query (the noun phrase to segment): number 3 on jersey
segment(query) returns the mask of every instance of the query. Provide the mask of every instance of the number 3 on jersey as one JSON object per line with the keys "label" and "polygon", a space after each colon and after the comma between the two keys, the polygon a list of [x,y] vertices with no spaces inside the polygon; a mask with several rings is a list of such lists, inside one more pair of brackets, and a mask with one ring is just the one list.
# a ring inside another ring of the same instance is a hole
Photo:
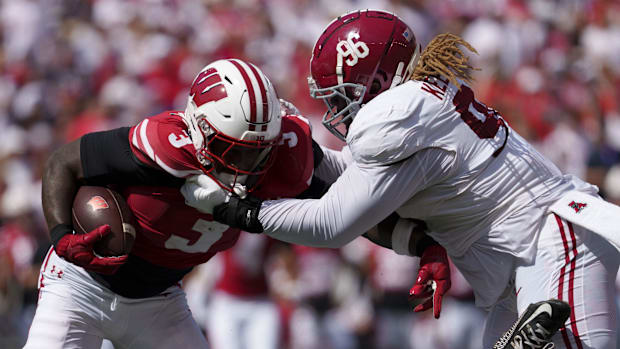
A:
{"label": "number 3 on jersey", "polygon": [[166,241],[164,246],[168,249],[176,249],[188,253],[204,253],[208,251],[212,245],[222,237],[224,231],[230,228],[229,226],[213,221],[209,221],[202,219],[198,219],[193,226],[191,230],[201,233],[199,238],[194,241],[178,235],[171,235]]}
{"label": "number 3 on jersey", "polygon": [[500,126],[504,123],[503,119],[499,116],[498,112],[477,101],[474,97],[474,93],[469,87],[462,85],[460,89],[453,98],[453,103],[462,120],[474,131],[478,137],[482,139],[495,137]]}

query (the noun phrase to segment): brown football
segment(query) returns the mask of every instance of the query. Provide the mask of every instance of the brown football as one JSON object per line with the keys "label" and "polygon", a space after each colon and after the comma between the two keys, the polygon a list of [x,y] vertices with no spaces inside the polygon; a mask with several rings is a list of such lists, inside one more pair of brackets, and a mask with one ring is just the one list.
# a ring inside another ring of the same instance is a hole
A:
{"label": "brown football", "polygon": [[95,244],[94,249],[95,253],[100,256],[118,256],[127,254],[131,251],[136,235],[134,225],[134,218],[125,200],[120,194],[113,190],[105,187],[93,186],[81,186],[78,191],[74,199],[72,210],[73,225],[76,233],[83,234],[91,231],[102,225],[106,224],[110,225],[111,231],[105,238]]}

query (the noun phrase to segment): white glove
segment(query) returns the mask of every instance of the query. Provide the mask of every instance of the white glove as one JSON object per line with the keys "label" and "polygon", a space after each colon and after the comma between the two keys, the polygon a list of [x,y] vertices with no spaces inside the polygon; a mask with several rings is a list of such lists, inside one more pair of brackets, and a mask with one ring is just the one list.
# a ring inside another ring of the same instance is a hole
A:
{"label": "white glove", "polygon": [[279,99],[281,110],[281,116],[292,115],[301,115],[301,113],[296,106],[292,103],[283,99]]}
{"label": "white glove", "polygon": [[209,214],[213,214],[213,208],[218,205],[224,203],[229,194],[230,193],[223,189],[212,179],[208,175],[200,174],[202,175],[193,176],[187,179],[185,183],[180,190],[185,199],[185,203],[189,206],[196,208],[200,212]]}

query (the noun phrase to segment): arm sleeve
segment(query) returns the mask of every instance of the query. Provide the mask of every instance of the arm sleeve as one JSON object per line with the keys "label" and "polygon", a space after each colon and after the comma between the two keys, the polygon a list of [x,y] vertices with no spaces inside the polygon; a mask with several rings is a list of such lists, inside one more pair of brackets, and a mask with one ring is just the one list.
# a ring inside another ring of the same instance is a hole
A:
{"label": "arm sleeve", "polygon": [[176,186],[182,185],[183,179],[177,178],[160,169],[145,164],[136,158],[130,147],[129,140],[129,127],[124,127],[107,131],[91,133],[82,137],[80,143],[80,155],[86,184],[95,185],[120,184],[125,185],[136,184],[143,185]]}
{"label": "arm sleeve", "polygon": [[259,218],[266,234],[283,241],[310,246],[339,248],[372,228],[405,203],[418,192],[450,176],[455,160],[454,153],[436,148],[428,148],[420,151],[404,161],[384,166],[374,166],[351,163],[321,199],[309,200],[287,199],[262,202]]}
{"label": "arm sleeve", "polygon": [[326,182],[330,184],[335,182],[341,174],[345,171],[349,164],[353,162],[351,153],[348,147],[344,147],[341,151],[334,150],[321,146],[322,154],[323,152],[322,161],[315,168],[315,175],[319,177]]}

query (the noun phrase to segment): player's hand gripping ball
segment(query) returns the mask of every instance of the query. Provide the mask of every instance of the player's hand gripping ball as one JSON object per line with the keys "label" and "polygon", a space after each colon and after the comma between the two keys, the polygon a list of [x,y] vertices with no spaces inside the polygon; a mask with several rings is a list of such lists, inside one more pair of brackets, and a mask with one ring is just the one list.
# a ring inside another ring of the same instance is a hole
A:
{"label": "player's hand gripping ball", "polygon": [[102,257],[107,257],[127,255],[131,251],[136,235],[134,224],[134,217],[123,197],[115,191],[106,187],[88,186],[82,186],[75,197],[72,210],[73,226],[76,234],[87,234],[105,225],[109,225],[109,232],[103,232],[101,239],[94,243],[94,251],[97,256]]}
{"label": "player's hand gripping ball", "polygon": [[117,193],[107,188],[83,186],[79,189],[73,203],[72,211],[73,225],[61,224],[54,227],[50,232],[55,251],[62,258],[89,271],[110,275],[115,273],[126,261],[133,245],[135,237],[135,230],[133,224],[133,217],[123,198]]}

